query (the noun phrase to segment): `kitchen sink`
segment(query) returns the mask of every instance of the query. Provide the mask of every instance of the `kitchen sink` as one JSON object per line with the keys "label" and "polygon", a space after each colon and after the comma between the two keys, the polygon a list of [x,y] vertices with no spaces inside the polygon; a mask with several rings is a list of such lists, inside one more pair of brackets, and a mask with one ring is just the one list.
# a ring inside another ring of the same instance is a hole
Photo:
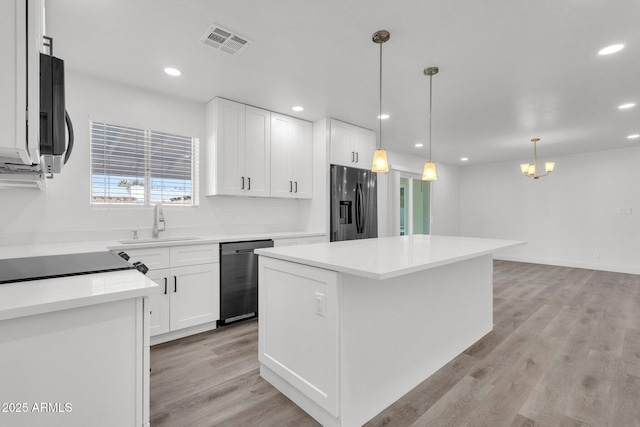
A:
{"label": "kitchen sink", "polygon": [[199,237],[167,237],[165,238],[158,238],[136,239],[122,240],[118,243],[125,244],[130,244],[151,243],[177,242],[184,241],[190,241],[202,239]]}

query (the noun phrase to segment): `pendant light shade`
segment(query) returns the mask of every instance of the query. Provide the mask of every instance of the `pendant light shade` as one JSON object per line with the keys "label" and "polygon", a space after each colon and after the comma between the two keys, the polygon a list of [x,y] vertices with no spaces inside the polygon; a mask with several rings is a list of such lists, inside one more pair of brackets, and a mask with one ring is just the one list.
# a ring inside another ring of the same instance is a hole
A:
{"label": "pendant light shade", "polygon": [[426,162],[424,166],[422,178],[422,180],[427,181],[433,181],[437,180],[437,176],[436,167],[434,162]]}
{"label": "pendant light shade", "polygon": [[439,67],[429,67],[424,70],[424,74],[429,76],[430,85],[429,88],[429,158],[428,162],[425,162],[423,171],[422,180],[427,181],[433,181],[437,180],[436,166],[432,159],[431,153],[432,143],[431,139],[432,129],[432,77],[439,72]]}
{"label": "pendant light shade", "polygon": [[386,151],[385,149],[377,149],[374,154],[373,162],[372,167],[372,172],[388,172],[389,168],[388,167],[388,163]]}
{"label": "pendant light shade", "polygon": [[390,33],[385,30],[380,30],[372,35],[372,41],[380,46],[379,77],[379,139],[380,143],[379,148],[375,151],[371,170],[374,172],[388,172],[389,169],[386,151],[382,147],[382,68],[382,44],[390,39]]}
{"label": "pendant light shade", "polygon": [[546,172],[549,173],[553,172],[555,166],[555,162],[546,162],[545,165]]}

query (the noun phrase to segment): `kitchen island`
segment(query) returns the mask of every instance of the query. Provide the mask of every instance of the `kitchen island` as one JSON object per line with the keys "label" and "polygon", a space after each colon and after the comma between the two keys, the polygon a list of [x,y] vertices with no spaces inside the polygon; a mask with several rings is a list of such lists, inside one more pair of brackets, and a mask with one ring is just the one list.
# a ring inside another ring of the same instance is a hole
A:
{"label": "kitchen island", "polygon": [[149,426],[149,319],[148,296],[158,292],[158,286],[135,269],[4,283],[7,273],[6,269],[0,269],[0,358],[2,365],[0,372],[0,425],[23,427],[62,425],[67,426]]}
{"label": "kitchen island", "polygon": [[440,236],[415,235],[339,242],[259,250],[259,356],[261,376],[325,426],[358,426],[362,425],[447,363],[491,330],[493,322],[492,281],[494,252],[526,244],[519,241]]}

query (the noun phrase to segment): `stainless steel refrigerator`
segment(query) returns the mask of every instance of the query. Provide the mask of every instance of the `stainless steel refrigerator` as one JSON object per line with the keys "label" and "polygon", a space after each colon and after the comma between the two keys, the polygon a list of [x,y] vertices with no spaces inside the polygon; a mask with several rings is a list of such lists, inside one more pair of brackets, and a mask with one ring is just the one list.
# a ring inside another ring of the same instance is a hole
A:
{"label": "stainless steel refrigerator", "polygon": [[331,165],[330,178],[331,190],[330,213],[330,241],[338,241],[369,238],[378,237],[377,220],[377,174],[371,171],[341,166]]}

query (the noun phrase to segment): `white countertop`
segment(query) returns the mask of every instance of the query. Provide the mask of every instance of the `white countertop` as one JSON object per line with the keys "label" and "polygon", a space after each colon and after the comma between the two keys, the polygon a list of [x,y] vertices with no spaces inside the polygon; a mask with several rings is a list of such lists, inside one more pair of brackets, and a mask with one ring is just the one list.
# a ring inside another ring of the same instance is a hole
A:
{"label": "white countertop", "polygon": [[4,284],[0,284],[0,320],[2,320],[84,306],[145,296],[159,292],[159,287],[152,281],[136,270],[126,270],[104,273],[92,274]]}
{"label": "white countertop", "polygon": [[430,235],[414,235],[367,239],[315,244],[290,247],[259,249],[254,252],[260,255],[350,274],[381,280],[399,276],[460,261],[506,249],[524,245],[527,242],[519,241],[461,237]]}
{"label": "white countertop", "polygon": [[[8,319],[54,311],[149,295],[159,291],[157,285],[136,270],[131,270],[20,282],[0,285],[0,320]],[[7,259],[29,257],[97,252],[109,250],[119,251],[123,250],[154,247],[207,244],[234,241],[240,241],[264,239],[280,239],[322,236],[324,233],[294,232],[264,233],[232,235],[210,235],[192,236],[198,239],[175,240],[174,236],[149,242],[145,241],[125,244],[120,241],[94,241],[0,246],[0,259]]]}
{"label": "white countertop", "polygon": [[[325,235],[324,233],[312,232],[281,232],[277,233],[261,233],[226,235],[204,235],[190,236],[184,240],[173,240],[181,237],[162,237],[154,241],[149,241],[145,239],[141,242],[130,243],[124,244],[120,241],[113,240],[107,241],[95,241],[18,245],[0,246],[0,259],[5,259],[38,256],[96,252],[108,250],[123,251],[130,249],[147,248],[151,247],[208,244],[213,243],[267,239],[278,239],[312,237]],[[190,237],[198,237],[194,240]]]}

